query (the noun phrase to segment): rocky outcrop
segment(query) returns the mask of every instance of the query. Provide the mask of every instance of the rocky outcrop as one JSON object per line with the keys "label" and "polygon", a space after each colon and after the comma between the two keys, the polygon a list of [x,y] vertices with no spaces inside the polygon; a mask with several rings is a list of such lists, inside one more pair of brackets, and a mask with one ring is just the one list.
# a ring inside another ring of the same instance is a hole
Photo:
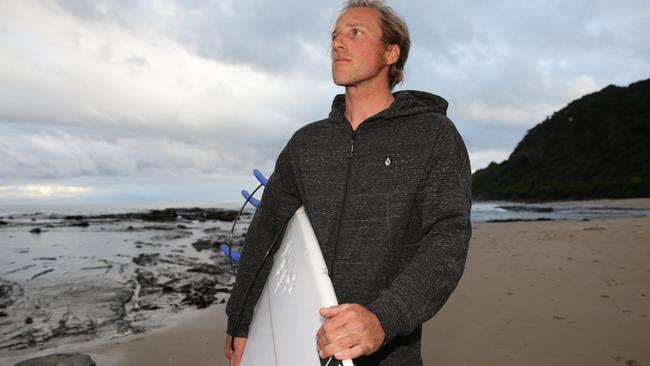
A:
{"label": "rocky outcrop", "polygon": [[95,366],[96,364],[92,358],[88,355],[75,353],[76,354],[59,353],[61,354],[55,354],[29,359],[16,364],[13,366]]}
{"label": "rocky outcrop", "polygon": [[609,86],[600,91],[583,97],[573,102],[530,130],[518,145],[507,160],[500,163],[492,163],[486,168],[473,173],[472,194],[475,200],[509,200],[532,201],[576,199],[650,197],[650,142],[650,80],[643,80],[625,87]]}

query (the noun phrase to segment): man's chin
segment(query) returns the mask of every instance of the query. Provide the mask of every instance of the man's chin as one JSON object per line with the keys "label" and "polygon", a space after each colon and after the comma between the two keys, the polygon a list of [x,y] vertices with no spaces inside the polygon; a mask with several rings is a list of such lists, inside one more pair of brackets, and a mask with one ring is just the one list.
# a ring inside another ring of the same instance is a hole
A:
{"label": "man's chin", "polygon": [[351,86],[353,83],[346,79],[343,79],[334,77],[333,80],[333,81],[335,85],[344,87]]}

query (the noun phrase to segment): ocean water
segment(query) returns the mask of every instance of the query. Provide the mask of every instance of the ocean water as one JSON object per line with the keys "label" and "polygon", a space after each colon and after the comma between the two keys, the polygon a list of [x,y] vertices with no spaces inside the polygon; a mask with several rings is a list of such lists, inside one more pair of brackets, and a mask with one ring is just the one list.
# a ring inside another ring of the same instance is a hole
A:
{"label": "ocean water", "polygon": [[[472,221],[476,223],[496,221],[539,220],[570,220],[601,219],[622,217],[645,216],[650,215],[650,210],[641,210],[606,208],[601,206],[585,204],[571,205],[552,203],[531,204],[503,201],[482,201],[473,203],[471,215]],[[91,205],[87,204],[69,205],[49,204],[51,205],[0,205],[0,220],[12,216],[17,217],[38,214],[42,217],[46,217],[50,215],[99,215],[103,214],[137,212],[181,206],[160,204],[152,205],[135,205],[113,204]],[[239,209],[238,204],[228,203],[215,206],[227,209]],[[250,208],[246,212],[253,212]]]}
{"label": "ocean water", "polygon": [[530,204],[502,201],[492,201],[488,202],[474,202],[472,207],[471,218],[473,223],[508,221],[528,221],[551,220],[587,220],[629,217],[650,216],[650,210],[641,210],[609,208],[591,204],[581,204],[571,205],[559,203],[550,203]]}

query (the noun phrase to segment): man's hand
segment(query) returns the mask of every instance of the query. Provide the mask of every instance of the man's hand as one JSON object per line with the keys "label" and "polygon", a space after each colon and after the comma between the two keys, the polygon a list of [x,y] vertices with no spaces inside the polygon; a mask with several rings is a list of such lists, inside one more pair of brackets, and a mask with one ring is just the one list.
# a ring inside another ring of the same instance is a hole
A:
{"label": "man's hand", "polygon": [[234,344],[235,349],[234,352],[231,348],[231,340],[232,338],[229,334],[226,338],[224,349],[225,356],[231,361],[231,366],[240,366],[241,358],[246,344],[247,338],[235,337]]}
{"label": "man's hand", "polygon": [[370,355],[379,349],[385,338],[385,333],[377,317],[363,306],[356,304],[344,304],[326,308],[321,308],[319,314],[327,319],[317,332],[318,346],[319,353],[322,358],[327,358],[333,355],[339,360],[356,358],[363,355]]}

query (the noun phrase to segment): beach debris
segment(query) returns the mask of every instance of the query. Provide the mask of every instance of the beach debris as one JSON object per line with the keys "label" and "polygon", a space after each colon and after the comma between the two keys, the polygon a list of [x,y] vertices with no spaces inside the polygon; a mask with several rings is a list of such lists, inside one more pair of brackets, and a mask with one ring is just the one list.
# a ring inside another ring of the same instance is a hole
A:
{"label": "beach debris", "polygon": [[165,263],[188,267],[189,266],[194,266],[198,264],[199,259],[195,257],[188,257],[177,254],[169,254],[160,259],[160,263]]}
{"label": "beach debris", "polygon": [[190,282],[184,289],[187,294],[181,302],[183,304],[195,305],[199,309],[205,308],[213,304],[215,297],[218,292],[218,283],[214,278],[208,277],[204,277],[199,280]]}
{"label": "beach debris", "polygon": [[[36,264],[31,264],[15,269],[4,273],[7,274],[11,274],[19,272],[25,270],[35,267],[36,267]],[[24,252],[19,252],[22,253],[26,253]]]}
{"label": "beach debris", "polygon": [[53,354],[29,359],[15,364],[14,366],[95,366],[96,364],[92,358],[89,355],[76,353],[72,354],[68,353],[61,353],[57,354]]}
{"label": "beach debris", "polygon": [[107,273],[108,271],[108,270],[112,269],[113,265],[111,264],[103,266],[83,267],[80,269],[84,270],[94,270],[103,269],[107,269]]}
{"label": "beach debris", "polygon": [[31,277],[31,280],[33,280],[41,276],[54,271],[55,270],[51,268],[49,269],[48,269],[38,273]]}
{"label": "beach debris", "polygon": [[98,266],[82,267],[81,270],[95,270],[104,269],[106,270],[104,274],[105,275],[109,273],[112,268],[116,265],[120,265],[120,270],[123,271],[122,265],[121,263],[113,262],[109,261],[105,259],[100,259],[99,262],[103,262],[105,264]]}
{"label": "beach debris", "polygon": [[36,234],[40,234],[44,231],[42,229],[37,227],[38,228],[34,228],[28,231],[31,233]]}
{"label": "beach debris", "polygon": [[0,277],[0,311],[3,311],[16,301],[20,297],[23,295],[23,290],[21,286],[16,282],[5,280]]}
{"label": "beach debris", "polygon": [[138,256],[133,258],[133,262],[138,265],[141,266],[148,266],[155,265],[157,264],[159,259],[160,253],[155,253],[149,254],[143,253],[138,255]]}
{"label": "beach debris", "polygon": [[83,281],[75,281],[39,288],[37,292],[27,292],[6,309],[8,315],[3,321],[2,332],[0,336],[0,350],[17,350],[46,345],[53,346],[74,340],[79,341],[92,339],[100,334],[100,328],[108,331],[116,329],[118,325],[126,316],[125,304],[131,299],[132,290],[121,284],[110,281],[87,280]]}

